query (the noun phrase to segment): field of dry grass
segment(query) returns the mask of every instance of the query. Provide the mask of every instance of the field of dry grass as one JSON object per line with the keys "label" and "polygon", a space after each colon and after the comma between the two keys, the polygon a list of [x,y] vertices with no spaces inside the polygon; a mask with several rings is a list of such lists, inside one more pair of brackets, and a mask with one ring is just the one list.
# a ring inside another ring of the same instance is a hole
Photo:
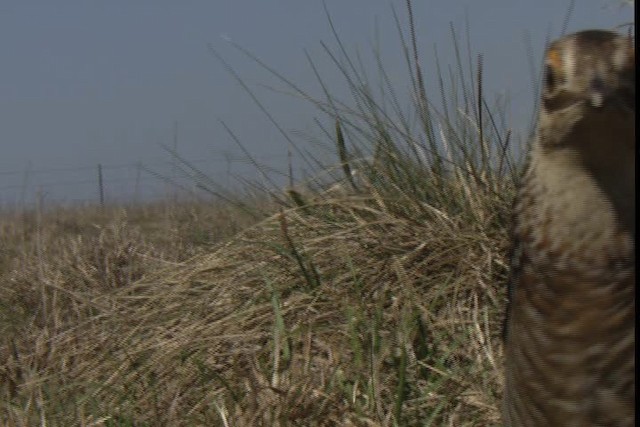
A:
{"label": "field of dry grass", "polygon": [[338,197],[297,198],[303,205],[277,209],[265,219],[243,218],[233,207],[164,205],[114,209],[83,208],[4,216],[1,223],[0,294],[0,418],[2,425],[235,425],[493,425],[497,423],[501,357],[500,333],[504,296],[505,204],[475,188],[456,188],[455,181],[444,190],[453,198],[474,194],[465,209],[420,202],[398,191],[393,196],[374,190]]}
{"label": "field of dry grass", "polygon": [[[45,212],[31,211],[19,213],[4,212],[0,217],[0,351],[1,425],[65,425],[90,424],[94,412],[79,401],[84,393],[72,385],[76,382],[62,366],[78,368],[82,363],[73,352],[62,355],[59,339],[88,333],[87,326],[107,314],[116,316],[116,296],[150,274],[176,268],[190,258],[209,251],[213,244],[252,224],[256,219],[228,207],[189,204],[179,205],[157,203],[153,205],[130,207],[111,207],[55,208]],[[97,350],[93,355],[85,354],[92,359],[106,356]],[[67,411],[89,410],[86,416]],[[84,386],[91,388],[97,383],[90,379]]]}
{"label": "field of dry grass", "polygon": [[400,106],[381,69],[382,86],[392,104],[376,101],[376,89],[349,59],[335,33],[340,51],[331,55],[349,83],[354,108],[332,95],[319,76],[327,99],[314,100],[283,77],[272,71],[292,92],[312,102],[337,125],[334,132],[321,129],[336,148],[341,185],[329,191],[311,184],[243,201],[245,210],[233,203],[199,204],[161,204],[125,207],[59,209],[2,214],[0,221],[0,425],[14,426],[499,426],[502,352],[500,335],[505,299],[507,225],[518,166],[510,156],[510,132],[500,112],[489,107],[482,92],[480,57],[476,76],[451,76],[457,83],[434,90],[450,108],[436,111],[423,86],[412,25],[402,41],[414,97],[412,112]]}

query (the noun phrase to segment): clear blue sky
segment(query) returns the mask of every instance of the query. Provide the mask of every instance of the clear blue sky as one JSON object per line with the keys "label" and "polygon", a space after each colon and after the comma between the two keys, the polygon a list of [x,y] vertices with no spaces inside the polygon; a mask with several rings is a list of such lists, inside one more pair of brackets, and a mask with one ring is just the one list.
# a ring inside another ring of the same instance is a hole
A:
{"label": "clear blue sky", "polygon": [[[95,164],[103,163],[110,198],[131,193],[134,181],[132,164],[139,162],[163,173],[170,173],[169,157],[159,145],[171,145],[177,128],[178,151],[224,184],[228,171],[253,177],[257,175],[238,159],[242,154],[218,121],[223,120],[258,159],[284,170],[288,145],[222,65],[208,51],[209,44],[222,54],[255,92],[285,129],[320,135],[312,120],[323,116],[305,102],[265,89],[265,85],[283,89],[282,84],[230,46],[228,38],[243,46],[314,95],[322,95],[305,57],[305,50],[312,56],[333,88],[344,87],[320,42],[336,47],[320,0],[109,0],[1,0],[0,13],[0,204],[15,202],[22,192],[29,198],[41,187],[50,200],[94,199]],[[528,33],[538,62],[547,36],[559,36],[570,1],[464,0],[414,1],[414,12],[427,86],[433,85],[433,45],[437,46],[441,62],[452,64],[450,21],[462,36],[468,19],[473,52],[484,54],[486,95],[509,94],[512,107],[508,118],[516,129],[526,128],[533,101],[524,38]],[[350,51],[370,59],[377,27],[383,60],[400,93],[408,93],[408,80],[391,11],[391,3],[406,23],[405,0],[326,0],[326,4],[342,39]],[[616,0],[577,0],[566,31],[570,32],[587,28],[609,28],[633,20],[633,9]],[[145,184],[138,189],[141,193],[156,191]]]}

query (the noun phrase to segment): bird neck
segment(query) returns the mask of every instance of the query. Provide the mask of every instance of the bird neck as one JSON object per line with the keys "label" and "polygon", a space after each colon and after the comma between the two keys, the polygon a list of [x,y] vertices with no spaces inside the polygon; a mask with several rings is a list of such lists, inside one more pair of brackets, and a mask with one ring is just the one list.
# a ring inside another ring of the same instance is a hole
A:
{"label": "bird neck", "polygon": [[[634,258],[635,244],[635,167],[634,160],[621,162],[608,161],[598,162],[590,157],[598,154],[585,149],[569,146],[546,148],[539,144],[534,144],[517,207],[519,217],[515,232],[521,236],[529,236],[530,244],[536,248],[546,248],[544,262],[565,268],[582,264],[607,268],[613,263],[626,265]],[[628,184],[616,187],[613,183],[621,183],[620,177],[615,174],[631,175],[632,179]],[[545,230],[535,234],[531,230]],[[591,166],[598,163],[597,169]]]}

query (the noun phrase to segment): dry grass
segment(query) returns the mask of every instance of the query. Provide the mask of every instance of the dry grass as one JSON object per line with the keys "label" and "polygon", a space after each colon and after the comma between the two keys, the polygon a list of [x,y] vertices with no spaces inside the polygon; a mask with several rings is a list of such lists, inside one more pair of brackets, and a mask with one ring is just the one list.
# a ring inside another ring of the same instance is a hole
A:
{"label": "dry grass", "polygon": [[[348,56],[335,32],[339,53],[327,52],[345,76],[355,108],[333,96],[319,75],[326,99],[317,101],[255,58],[297,95],[311,101],[336,124],[334,133],[320,126],[337,151],[342,184],[322,192],[327,179],[274,195],[278,203],[245,202],[253,216],[231,205],[194,205],[108,210],[87,209],[3,216],[0,228],[0,424],[10,426],[165,426],[486,426],[498,424],[502,356],[500,336],[504,302],[506,227],[517,169],[509,156],[510,134],[502,113],[491,112],[482,94],[480,57],[474,83],[461,64],[448,90],[440,78],[444,112],[436,111],[423,86],[412,23],[407,39],[400,30],[413,92],[413,111],[402,109],[380,63],[382,102],[375,101],[377,90]],[[185,171],[193,175],[201,188],[207,190],[208,179],[184,161]]]}
{"label": "dry grass", "polygon": [[192,206],[179,212],[121,211],[104,215],[98,211],[52,212],[39,219],[16,217],[3,220],[2,321],[0,368],[2,402],[0,417],[3,425],[199,425],[496,425],[501,353],[499,336],[503,302],[504,243],[503,204],[483,195],[475,200],[475,221],[469,221],[470,210],[452,213],[435,206],[373,192],[317,201],[300,207],[286,209],[226,240],[203,247],[200,234],[214,233],[224,226],[231,235],[229,210]]}
{"label": "dry grass", "polygon": [[[17,214],[5,212],[0,217],[0,342],[0,383],[2,408],[1,425],[35,425],[34,417],[17,415],[37,407],[29,388],[41,370],[57,369],[56,365],[48,365],[53,354],[52,338],[80,327],[91,319],[99,319],[103,310],[111,310],[109,299],[121,289],[128,287],[151,272],[174,267],[194,255],[208,251],[214,243],[244,228],[256,220],[229,207],[186,204],[181,206],[158,204],[132,208],[57,208],[47,212],[29,211]],[[57,393],[57,382],[43,385],[38,393]],[[53,406],[66,410],[59,400]]]}

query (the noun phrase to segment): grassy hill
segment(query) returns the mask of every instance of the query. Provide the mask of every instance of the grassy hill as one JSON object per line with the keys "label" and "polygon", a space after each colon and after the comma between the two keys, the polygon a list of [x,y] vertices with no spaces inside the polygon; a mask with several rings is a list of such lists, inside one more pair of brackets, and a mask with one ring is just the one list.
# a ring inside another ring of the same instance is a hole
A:
{"label": "grassy hill", "polygon": [[[3,218],[0,302],[0,383],[3,403],[0,410],[3,425],[37,425],[42,418],[49,425],[90,425],[104,419],[103,425],[419,425],[490,425],[496,422],[501,360],[500,333],[504,296],[505,205],[485,196],[476,197],[473,207],[439,206],[374,191],[340,197],[321,197],[302,206],[284,209],[236,233],[250,222],[219,206],[160,206],[102,210],[91,208]],[[461,199],[465,193],[460,187],[446,192]]]}
{"label": "grassy hill", "polygon": [[[408,116],[398,105],[381,103],[356,66],[342,68],[356,107],[347,107],[328,92],[325,100],[311,100],[336,126],[326,133],[336,146],[338,183],[329,189],[312,182],[273,192],[208,204],[159,204],[143,206],[38,210],[2,215],[0,227],[0,425],[95,426],[286,426],[498,425],[502,355],[500,336],[505,297],[507,229],[518,166],[511,158],[509,129],[498,121],[500,113],[489,107],[482,92],[481,57],[474,66],[477,76],[452,76],[464,85],[448,92],[444,84],[438,89],[447,108],[436,108],[423,87],[412,29],[404,46],[414,102]],[[302,97],[307,95],[282,77],[283,82]]]}

